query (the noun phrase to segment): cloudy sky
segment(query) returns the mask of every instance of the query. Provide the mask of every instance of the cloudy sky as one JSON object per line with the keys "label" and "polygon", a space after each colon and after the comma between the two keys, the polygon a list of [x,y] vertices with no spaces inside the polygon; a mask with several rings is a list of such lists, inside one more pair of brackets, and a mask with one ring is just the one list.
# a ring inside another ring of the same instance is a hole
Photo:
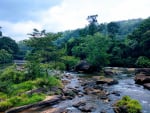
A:
{"label": "cloudy sky", "polygon": [[27,33],[31,33],[34,27],[40,30],[44,29],[48,32],[55,32],[75,29],[77,28],[81,28],[87,25],[88,23],[86,19],[88,15],[98,14],[98,18],[97,18],[99,23],[114,21],[120,20],[124,20],[136,18],[146,18],[150,16],[150,0],[1,0],[0,3],[0,24],[3,28],[2,29],[3,35],[8,36],[9,36],[15,40],[18,41],[25,39],[29,38],[28,37]]}

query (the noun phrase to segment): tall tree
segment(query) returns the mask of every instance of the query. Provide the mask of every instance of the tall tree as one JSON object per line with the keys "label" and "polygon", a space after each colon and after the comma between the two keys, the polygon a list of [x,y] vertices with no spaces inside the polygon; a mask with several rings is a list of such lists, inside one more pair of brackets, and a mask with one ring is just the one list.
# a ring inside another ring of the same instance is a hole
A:
{"label": "tall tree", "polygon": [[92,36],[87,36],[82,39],[83,40],[79,45],[74,47],[72,50],[74,54],[74,55],[78,56],[79,55],[83,60],[83,57],[94,66],[98,68],[98,69],[109,64],[109,54],[107,52],[109,46],[109,42],[110,42],[108,37],[106,37],[99,33],[97,33]]}
{"label": "tall tree", "polygon": [[16,40],[14,40],[9,37],[2,36],[4,37],[0,38],[0,49],[4,49],[9,52],[9,53],[14,55],[17,54],[17,53],[19,49],[17,43],[14,41]]}
{"label": "tall tree", "polygon": [[114,22],[110,22],[107,26],[108,33],[111,38],[114,39],[115,36],[118,32],[119,28],[118,24]]}

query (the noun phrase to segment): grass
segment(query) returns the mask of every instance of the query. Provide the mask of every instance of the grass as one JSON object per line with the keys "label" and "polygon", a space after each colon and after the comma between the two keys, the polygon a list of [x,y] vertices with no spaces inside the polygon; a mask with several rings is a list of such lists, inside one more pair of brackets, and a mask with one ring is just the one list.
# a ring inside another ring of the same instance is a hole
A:
{"label": "grass", "polygon": [[[20,71],[16,70],[16,66],[11,66],[6,68],[2,70],[1,69],[0,78],[0,112],[3,111],[4,111],[12,107],[20,106],[30,104],[32,104],[36,102],[40,101],[44,99],[46,95],[44,94],[34,93],[30,94],[26,92],[28,91],[32,91],[30,90],[42,88],[46,89],[46,91],[51,91],[51,88],[55,88],[62,87],[62,83],[61,82],[57,77],[48,75],[46,77],[44,72],[44,74],[40,76],[36,76],[31,82],[31,78],[28,77],[28,73],[25,71]],[[54,94],[59,93],[59,91],[54,91]],[[32,75],[30,76],[34,76],[36,75]]]}
{"label": "grass", "polygon": [[19,96],[15,96],[5,100],[5,101],[0,102],[0,112],[3,111],[4,111],[12,107],[14,107],[26,105],[31,104],[44,100],[45,96],[44,94],[37,94],[27,95],[26,94]]}

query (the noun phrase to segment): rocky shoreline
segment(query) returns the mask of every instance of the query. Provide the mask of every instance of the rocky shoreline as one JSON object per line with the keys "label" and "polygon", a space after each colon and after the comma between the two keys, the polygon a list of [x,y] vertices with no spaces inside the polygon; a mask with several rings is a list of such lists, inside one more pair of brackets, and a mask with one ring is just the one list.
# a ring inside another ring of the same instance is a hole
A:
{"label": "rocky shoreline", "polygon": [[[80,78],[69,73],[70,74],[64,74],[62,77],[62,81],[64,85],[64,88],[61,89],[61,94],[53,97],[53,98],[34,104],[17,107],[8,110],[4,113],[26,113],[33,112],[32,110],[34,109],[35,111],[43,107],[51,106],[59,104],[61,102],[65,101],[72,100],[75,98],[81,98],[85,96],[91,95],[95,95],[99,100],[104,102],[105,103],[109,103],[110,100],[109,97],[110,94],[118,95],[119,96],[118,92],[110,92],[104,89],[103,86],[104,85],[111,85],[119,83],[115,80],[111,78],[106,78],[98,79],[101,77],[97,76],[94,76],[91,78],[90,79]],[[84,100],[83,102],[82,98],[81,100],[74,102],[73,102],[71,106],[77,109],[81,112],[91,112],[95,110],[96,109],[95,106],[91,105]],[[53,107],[47,110],[41,111],[41,113],[69,113],[72,112],[64,107],[60,108],[56,108],[54,109]],[[76,81],[78,83],[70,83]],[[103,110],[102,113],[105,113]]]}
{"label": "rocky shoreline", "polygon": [[[65,86],[61,89],[58,89],[61,91],[60,95],[54,96],[54,97],[44,101],[31,105],[24,106],[10,109],[11,110],[7,110],[6,113],[31,113],[39,110],[40,108],[40,112],[38,113],[80,113],[95,112],[97,110],[97,111],[101,113],[106,113],[108,109],[113,113],[113,105],[112,101],[110,97],[112,95],[120,97],[120,92],[118,91],[113,90],[113,91],[108,90],[106,87],[108,87],[111,85],[118,84],[118,81],[110,77],[113,75],[107,75],[108,77],[109,78],[97,76],[93,76],[89,78],[79,77],[73,74],[69,73],[63,73],[65,74],[61,75],[61,79],[64,85]],[[98,106],[95,104],[91,104],[90,101],[92,100],[91,98],[89,102],[88,99],[92,97],[94,102],[92,103],[102,103],[102,104],[107,106],[107,108],[98,111]],[[140,80],[143,76],[150,77],[146,75],[145,75],[147,71],[143,73],[143,70],[142,73],[138,70],[139,71],[134,71],[136,72],[135,81]],[[134,69],[129,69],[131,70],[124,69],[127,70],[127,73],[132,72],[133,74],[133,70],[136,70]],[[116,75],[118,72],[117,70],[113,71]],[[146,85],[150,83],[144,83],[145,87],[147,87]],[[111,71],[107,69],[107,73],[109,71]],[[139,78],[139,79],[136,78],[140,77]],[[120,74],[120,69],[119,71]]]}

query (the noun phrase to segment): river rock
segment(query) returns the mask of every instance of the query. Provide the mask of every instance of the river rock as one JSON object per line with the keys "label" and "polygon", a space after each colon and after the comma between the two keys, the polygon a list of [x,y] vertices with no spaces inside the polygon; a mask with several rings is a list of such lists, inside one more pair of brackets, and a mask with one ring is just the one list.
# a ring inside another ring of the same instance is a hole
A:
{"label": "river rock", "polygon": [[113,71],[114,70],[104,70],[105,75],[111,76],[115,74]]}
{"label": "river rock", "polygon": [[145,83],[143,86],[148,89],[150,90],[150,83]]}
{"label": "river rock", "polygon": [[68,80],[62,80],[62,83],[65,85],[69,84],[71,82]]}
{"label": "river rock", "polygon": [[84,60],[82,61],[78,64],[76,65],[74,70],[78,72],[82,72],[87,73],[94,72],[94,69],[91,64],[90,64],[86,61]]}
{"label": "river rock", "polygon": [[110,78],[103,78],[101,79],[96,81],[96,84],[108,84],[109,85],[118,84],[118,81],[114,79]]}
{"label": "river rock", "polygon": [[86,102],[85,101],[81,101],[79,102],[74,104],[71,106],[78,108],[81,106],[87,105],[86,104]]}
{"label": "river rock", "polygon": [[103,110],[99,113],[108,113],[104,110]]}
{"label": "river rock", "polygon": [[80,110],[83,112],[87,112],[85,113],[90,112],[94,109],[94,107],[89,105],[88,105],[84,105],[86,106],[80,106],[79,109]]}
{"label": "river rock", "polygon": [[134,79],[135,81],[135,83],[143,85],[144,87],[150,90],[150,68],[140,68],[136,69],[136,74],[135,72],[136,75]]}
{"label": "river rock", "polygon": [[114,107],[113,109],[115,113],[128,113],[127,108],[126,106],[122,106],[120,107]]}
{"label": "river rock", "polygon": [[113,94],[116,96],[120,96],[120,92],[118,91],[114,91],[110,93]]}
{"label": "river rock", "polygon": [[72,90],[67,90],[64,92],[64,96],[68,97],[68,99],[73,99],[75,97],[76,93]]}
{"label": "river rock", "polygon": [[139,84],[150,83],[150,76],[146,76],[145,74],[139,73],[141,74],[137,74],[135,77],[135,83]]}

